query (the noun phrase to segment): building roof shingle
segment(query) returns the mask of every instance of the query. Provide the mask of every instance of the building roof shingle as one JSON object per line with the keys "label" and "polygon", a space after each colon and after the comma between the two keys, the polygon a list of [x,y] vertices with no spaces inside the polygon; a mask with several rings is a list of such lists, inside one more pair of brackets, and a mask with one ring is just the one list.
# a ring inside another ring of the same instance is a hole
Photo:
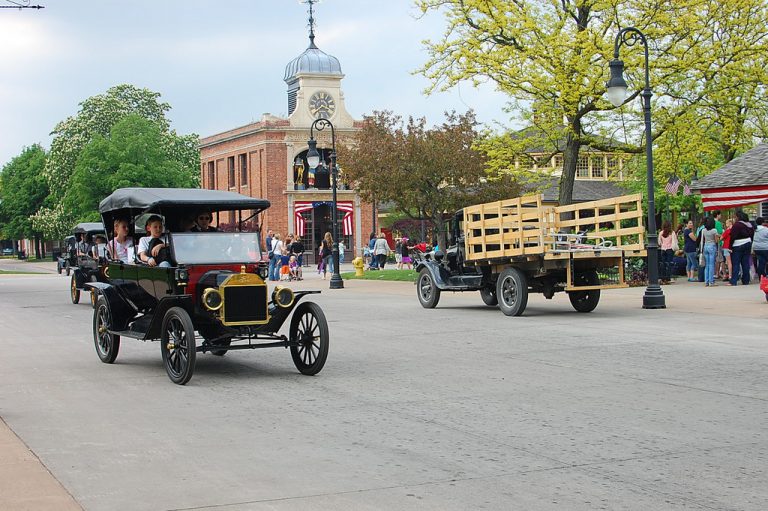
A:
{"label": "building roof shingle", "polygon": [[703,190],[717,188],[763,185],[768,184],[768,144],[763,143],[748,151],[724,165],[715,171],[695,182],[693,188],[697,190]]}

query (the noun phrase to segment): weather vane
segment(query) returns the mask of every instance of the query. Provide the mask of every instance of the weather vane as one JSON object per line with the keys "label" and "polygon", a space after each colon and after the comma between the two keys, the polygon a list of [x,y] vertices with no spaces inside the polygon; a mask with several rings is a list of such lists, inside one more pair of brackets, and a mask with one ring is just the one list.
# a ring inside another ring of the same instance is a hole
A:
{"label": "weather vane", "polygon": [[0,9],[42,9],[46,7],[39,5],[30,5],[30,0],[5,0],[5,2],[12,5],[0,5]]}
{"label": "weather vane", "polygon": [[309,16],[309,26],[310,32],[309,36],[310,40],[310,47],[315,47],[314,43],[314,39],[315,35],[314,34],[315,20],[313,14],[313,5],[320,3],[321,0],[299,0],[299,3],[306,4],[310,5],[308,10]]}

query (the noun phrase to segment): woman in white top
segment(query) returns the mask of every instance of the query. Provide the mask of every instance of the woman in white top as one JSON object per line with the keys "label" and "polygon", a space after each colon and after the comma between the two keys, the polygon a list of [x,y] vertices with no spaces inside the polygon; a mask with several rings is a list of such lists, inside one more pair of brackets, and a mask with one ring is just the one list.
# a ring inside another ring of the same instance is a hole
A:
{"label": "woman in white top", "polygon": [[112,260],[118,260],[131,265],[134,261],[134,247],[133,240],[128,236],[129,232],[128,221],[121,219],[114,220],[114,237],[107,245],[107,252]]}
{"label": "woman in white top", "polygon": [[278,281],[280,278],[281,258],[285,251],[284,244],[279,233],[275,233],[272,239],[272,246],[273,258],[276,258],[273,271],[273,274],[269,276],[271,281]]}

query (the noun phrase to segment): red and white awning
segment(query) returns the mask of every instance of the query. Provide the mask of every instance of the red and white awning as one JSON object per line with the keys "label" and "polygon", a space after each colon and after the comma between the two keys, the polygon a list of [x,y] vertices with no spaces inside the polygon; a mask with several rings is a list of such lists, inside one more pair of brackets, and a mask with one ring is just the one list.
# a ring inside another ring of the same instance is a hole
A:
{"label": "red and white awning", "polygon": [[[296,202],[294,206],[295,218],[295,232],[304,238],[305,234],[305,221],[302,213],[312,209],[322,204],[333,204],[329,202]],[[337,210],[345,212],[342,222],[342,234],[346,236],[353,234],[353,222],[354,206],[352,202],[337,202]]]}
{"label": "red and white awning", "polygon": [[701,189],[702,200],[705,211],[721,209],[728,209],[768,201],[768,184],[764,185],[760,185],[736,187],[729,187],[706,189]]}

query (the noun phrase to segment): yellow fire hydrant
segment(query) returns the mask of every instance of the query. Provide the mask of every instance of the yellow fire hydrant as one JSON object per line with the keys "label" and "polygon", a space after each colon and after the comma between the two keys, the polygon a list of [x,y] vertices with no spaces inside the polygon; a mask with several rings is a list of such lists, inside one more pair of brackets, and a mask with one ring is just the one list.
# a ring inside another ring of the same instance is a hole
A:
{"label": "yellow fire hydrant", "polygon": [[357,257],[352,260],[352,264],[355,269],[355,276],[361,277],[364,276],[364,262],[362,258],[361,257]]}

